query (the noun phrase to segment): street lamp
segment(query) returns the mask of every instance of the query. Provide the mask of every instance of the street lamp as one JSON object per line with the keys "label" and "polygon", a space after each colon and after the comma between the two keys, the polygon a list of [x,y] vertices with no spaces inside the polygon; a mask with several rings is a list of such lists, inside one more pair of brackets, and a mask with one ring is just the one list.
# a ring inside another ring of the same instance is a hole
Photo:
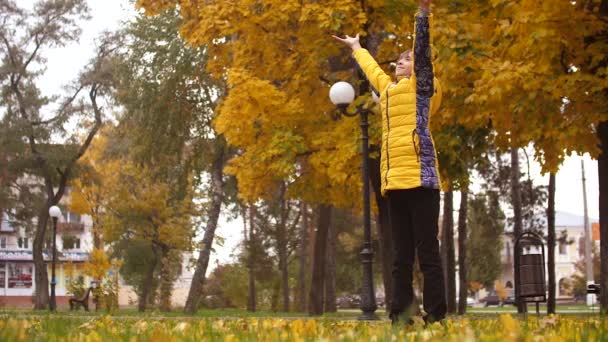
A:
{"label": "street lamp", "polygon": [[347,111],[347,106],[355,100],[355,91],[351,84],[342,81],[334,84],[330,89],[330,99],[340,110],[342,114],[349,117],[353,117],[359,114],[362,133],[362,173],[363,195],[364,239],[361,256],[363,271],[363,277],[361,299],[361,305],[362,315],[358,317],[361,320],[376,320],[379,318],[374,314],[377,308],[374,289],[372,268],[373,256],[373,252],[371,243],[370,212],[370,195],[369,184],[368,147],[368,115],[372,112],[360,104],[354,114]]}
{"label": "street lamp", "polygon": [[55,271],[56,267],[56,232],[57,222],[58,218],[62,215],[60,208],[57,206],[51,206],[49,209],[49,214],[52,218],[53,222],[53,230],[52,259],[52,263],[51,288],[50,300],[49,307],[50,311],[56,311],[56,297],[55,293],[56,279],[56,275]]}

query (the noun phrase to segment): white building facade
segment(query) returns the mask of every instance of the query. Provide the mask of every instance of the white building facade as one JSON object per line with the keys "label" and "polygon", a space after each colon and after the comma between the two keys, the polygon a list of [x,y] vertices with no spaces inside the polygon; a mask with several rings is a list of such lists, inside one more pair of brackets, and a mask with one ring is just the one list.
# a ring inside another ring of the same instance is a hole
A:
{"label": "white building facade", "polygon": [[[31,307],[33,303],[32,299],[34,295],[35,277],[32,248],[33,238],[31,234],[27,234],[25,230],[12,224],[7,213],[3,211],[0,224],[0,306],[11,307]],[[68,211],[63,213],[63,217],[59,219],[57,226],[57,236],[56,241],[58,253],[57,255],[56,272],[57,283],[56,288],[56,294],[58,305],[67,305],[67,285],[70,281],[68,269],[78,269],[83,263],[89,259],[89,252],[92,247],[92,236],[91,232],[92,220],[87,216],[83,216]],[[52,253],[52,242],[50,238],[45,243],[43,256],[46,263],[50,284]]]}

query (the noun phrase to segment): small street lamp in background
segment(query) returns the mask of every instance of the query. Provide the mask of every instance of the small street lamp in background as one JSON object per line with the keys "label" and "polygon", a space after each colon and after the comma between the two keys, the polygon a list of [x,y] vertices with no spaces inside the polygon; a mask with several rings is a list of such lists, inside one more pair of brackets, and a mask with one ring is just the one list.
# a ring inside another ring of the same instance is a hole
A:
{"label": "small street lamp in background", "polygon": [[355,100],[355,91],[351,84],[342,81],[334,84],[330,89],[330,99],[340,110],[342,114],[349,117],[353,117],[359,114],[360,118],[360,124],[362,131],[362,173],[363,195],[364,237],[363,248],[360,254],[363,268],[363,277],[361,299],[361,305],[362,315],[358,318],[361,320],[376,320],[379,318],[374,314],[377,307],[375,299],[375,294],[373,280],[372,264],[373,260],[373,252],[371,242],[370,203],[368,153],[368,115],[372,113],[362,105],[358,106],[356,112],[352,113],[347,112],[347,107]]}
{"label": "small street lamp in background", "polygon": [[56,249],[56,230],[58,218],[62,215],[60,208],[57,206],[51,206],[49,209],[49,214],[52,218],[53,224],[53,232],[52,255],[52,267],[51,284],[50,282],[51,290],[49,307],[50,311],[56,311],[56,296],[55,292],[56,280],[56,275],[55,271],[56,267],[56,256],[57,258]]}

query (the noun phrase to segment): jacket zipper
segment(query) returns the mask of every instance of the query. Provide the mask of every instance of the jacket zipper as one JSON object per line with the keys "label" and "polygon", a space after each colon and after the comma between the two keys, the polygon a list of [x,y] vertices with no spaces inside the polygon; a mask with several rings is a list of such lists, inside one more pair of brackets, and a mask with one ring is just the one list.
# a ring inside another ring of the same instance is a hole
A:
{"label": "jacket zipper", "polygon": [[386,144],[385,149],[386,147],[386,157],[387,169],[385,175],[385,189],[387,185],[388,187],[388,173],[390,168],[389,147],[390,124],[389,111],[389,93],[390,85],[386,90],[386,115],[387,127]]}
{"label": "jacket zipper", "polygon": [[417,135],[420,136],[418,135],[417,128],[412,131],[412,141],[413,145],[417,160],[418,163],[420,163],[420,152],[421,154],[420,148],[421,147],[416,144],[415,136],[416,137]]}

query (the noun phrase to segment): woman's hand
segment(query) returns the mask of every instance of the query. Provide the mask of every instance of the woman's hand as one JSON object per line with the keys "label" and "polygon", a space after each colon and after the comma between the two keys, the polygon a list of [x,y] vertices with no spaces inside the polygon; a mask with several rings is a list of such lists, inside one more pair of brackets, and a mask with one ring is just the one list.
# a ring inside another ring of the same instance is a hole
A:
{"label": "woman's hand", "polygon": [[431,0],[418,0],[419,8],[428,13],[430,12],[430,10]]}
{"label": "woman's hand", "polygon": [[359,39],[359,35],[358,33],[355,37],[351,37],[347,35],[346,36],[345,38],[341,38],[337,36],[333,35],[331,36],[335,39],[343,43],[348,46],[354,51],[361,48],[360,42]]}

